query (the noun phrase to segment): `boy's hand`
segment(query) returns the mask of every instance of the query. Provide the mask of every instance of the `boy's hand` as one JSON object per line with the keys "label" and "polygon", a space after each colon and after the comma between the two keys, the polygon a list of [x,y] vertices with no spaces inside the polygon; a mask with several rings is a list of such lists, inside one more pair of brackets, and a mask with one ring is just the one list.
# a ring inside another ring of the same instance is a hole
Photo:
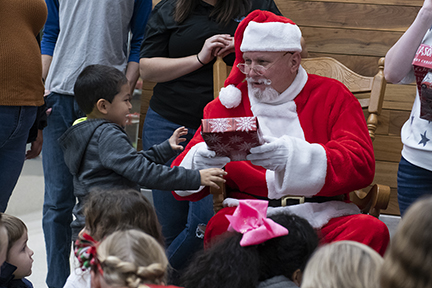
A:
{"label": "boy's hand", "polygon": [[218,184],[216,183],[224,183],[227,181],[222,177],[228,173],[222,169],[218,168],[211,168],[207,169],[199,170],[201,178],[201,185],[208,186],[218,189],[220,188]]}
{"label": "boy's hand", "polygon": [[182,150],[185,148],[182,146],[178,144],[186,140],[186,138],[179,138],[182,136],[187,135],[188,130],[184,126],[178,128],[174,131],[172,136],[169,138],[169,142],[173,150]]}

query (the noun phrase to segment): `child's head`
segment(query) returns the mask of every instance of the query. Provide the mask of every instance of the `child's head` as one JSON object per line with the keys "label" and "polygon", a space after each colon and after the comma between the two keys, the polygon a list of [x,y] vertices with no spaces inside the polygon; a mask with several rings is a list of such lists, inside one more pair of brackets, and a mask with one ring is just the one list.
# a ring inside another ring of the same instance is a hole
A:
{"label": "child's head", "polygon": [[288,234],[270,239],[258,245],[241,246],[240,242],[244,235],[239,233],[227,233],[215,242],[209,249],[202,252],[197,255],[182,275],[182,285],[187,288],[192,287],[228,287],[232,288],[239,287],[256,287],[258,283],[277,276],[284,276],[299,285],[301,280],[301,275],[308,259],[318,245],[318,237],[310,224],[304,219],[295,215],[280,214],[270,217],[275,222],[288,229]]}
{"label": "child's head", "polygon": [[92,287],[127,287],[134,288],[143,283],[156,284],[161,284],[165,282],[166,273],[168,265],[168,261],[163,248],[153,237],[139,230],[126,230],[114,232],[101,242],[97,250],[97,259],[96,263],[92,268]]}
{"label": "child's head", "polygon": [[384,257],[384,264],[381,276],[381,287],[386,288],[421,288],[432,287],[432,277],[430,269],[432,265],[432,196],[428,196],[415,202],[405,213],[399,225],[388,249]]}
{"label": "child's head", "polygon": [[8,248],[8,238],[7,231],[3,223],[2,218],[3,213],[0,213],[0,267],[6,260]]}
{"label": "child's head", "polygon": [[308,221],[296,215],[282,214],[279,214],[269,217],[277,223],[288,229],[289,234],[284,236],[274,238],[266,241],[264,245],[258,245],[258,249],[260,256],[260,282],[278,275],[283,275],[296,283],[300,285],[304,269],[308,260],[317,247],[319,242],[317,234]]}
{"label": "child's head", "polygon": [[328,244],[318,249],[311,258],[306,266],[301,287],[304,288],[369,288],[380,287],[379,282],[380,269],[383,263],[383,258],[375,251],[366,245],[352,241],[341,241]]}
{"label": "child's head", "polygon": [[108,235],[118,230],[135,229],[140,229],[153,237],[162,245],[164,245],[160,226],[154,209],[149,200],[138,191],[131,189],[116,189],[110,190],[94,189],[89,194],[84,207],[84,212],[86,224],[86,232],[90,235],[98,242]]}
{"label": "child's head", "polygon": [[102,118],[118,124],[123,127],[126,122],[126,116],[130,111],[131,107],[130,98],[130,88],[126,76],[122,72],[115,68],[104,65],[90,65],[82,70],[75,83],[74,90],[75,98],[80,108],[88,117],[97,118]]}
{"label": "child's head", "polygon": [[33,261],[32,256],[34,254],[32,250],[27,246],[28,237],[27,228],[25,224],[18,218],[14,216],[6,214],[3,214],[2,219],[7,232],[8,238],[8,247],[6,261],[7,262],[17,267],[17,268],[13,274],[16,279],[20,279],[25,277],[31,275],[32,271],[32,265]]}

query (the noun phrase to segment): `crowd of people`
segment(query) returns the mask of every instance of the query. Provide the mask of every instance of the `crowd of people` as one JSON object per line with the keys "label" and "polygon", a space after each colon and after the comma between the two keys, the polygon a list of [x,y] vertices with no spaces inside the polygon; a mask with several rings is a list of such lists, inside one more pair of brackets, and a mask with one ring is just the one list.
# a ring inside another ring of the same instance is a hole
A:
{"label": "crowd of people", "polygon": [[[25,159],[35,157],[42,151],[45,186],[43,222],[48,268],[46,283],[49,288],[108,287],[257,287],[261,288],[294,287],[432,287],[432,277],[428,270],[432,257],[432,249],[428,246],[432,237],[432,149],[426,136],[432,119],[428,119],[420,83],[410,118],[403,126],[401,136],[404,146],[398,172],[398,198],[403,218],[391,242],[387,226],[377,218],[360,213],[359,207],[349,202],[349,192],[366,187],[372,182],[375,171],[374,151],[361,106],[349,90],[339,81],[307,73],[300,64],[307,53],[301,31],[295,23],[281,14],[273,0],[162,0],[153,9],[151,0],[64,1],[52,0],[39,1],[19,0],[23,5],[12,5],[9,0],[0,0],[11,13],[0,12],[1,34],[13,39],[10,29],[25,36],[26,46],[16,41],[6,50],[0,50],[1,78],[6,81],[0,90],[0,115],[4,128],[0,134],[0,172],[0,182],[7,184],[0,194],[0,287],[33,287],[26,277],[31,274],[33,252],[27,245],[27,227],[19,218],[4,213]],[[418,46],[431,44],[432,0],[425,0],[413,24],[386,55],[385,77],[389,82],[402,83],[421,82],[429,71],[412,65]],[[255,117],[259,124],[260,143],[241,162],[210,150],[202,135],[201,119]],[[143,151],[136,151],[124,129],[131,106],[131,97],[139,77],[156,83],[143,128]],[[221,57],[233,67],[217,99],[213,99],[212,66],[216,57]],[[227,192],[224,207],[215,214],[209,189],[223,186]],[[17,67],[26,65],[26,76],[31,80],[24,91],[14,90],[8,81],[17,81]],[[70,271],[71,243],[79,266]],[[152,189],[153,204],[140,191],[141,187]],[[10,63],[17,53],[24,55],[19,63]],[[24,145],[32,142],[31,150],[26,153]],[[18,19],[27,24],[11,26]]]}

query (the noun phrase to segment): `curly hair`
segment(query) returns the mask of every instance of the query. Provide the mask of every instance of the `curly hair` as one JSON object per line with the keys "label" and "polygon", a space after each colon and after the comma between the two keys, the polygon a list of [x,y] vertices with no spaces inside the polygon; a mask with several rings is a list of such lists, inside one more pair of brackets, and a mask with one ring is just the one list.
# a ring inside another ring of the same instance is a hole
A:
{"label": "curly hair", "polygon": [[303,275],[302,288],[379,288],[379,277],[380,269],[383,263],[383,258],[375,251],[371,248],[363,244],[352,241],[341,241],[328,244],[321,247],[314,254],[309,261],[306,267]]}
{"label": "curly hair", "polygon": [[138,191],[131,189],[115,189],[111,190],[97,189],[93,189],[85,200],[84,213],[86,221],[85,226],[91,236],[97,241],[99,241],[108,235],[118,230],[135,229],[139,229],[154,237],[164,247],[164,242],[160,226],[154,208],[148,199]]}
{"label": "curly hair", "polygon": [[[103,277],[107,284],[119,287],[137,288],[142,283],[160,284],[165,281],[168,264],[164,249],[153,237],[139,230],[126,230],[124,231],[116,231],[103,240],[97,249],[97,258],[103,271]],[[99,271],[92,267],[93,271]]]}
{"label": "curly hair", "polygon": [[226,232],[222,238],[209,249],[197,254],[190,264],[183,273],[180,279],[181,286],[188,288],[202,287],[211,288],[229,288],[252,287],[256,287],[258,283],[259,265],[259,254],[255,246],[247,247],[241,247],[239,243],[243,235],[239,233],[234,233]]}
{"label": "curly hair", "polygon": [[314,230],[308,222],[299,216],[286,214],[269,217],[289,230],[288,235],[283,236],[271,239],[261,244],[257,245],[244,247],[240,246],[240,241],[243,235],[239,233],[233,233],[227,232],[212,245],[211,248],[202,252],[197,255],[186,269],[181,278],[181,285],[187,288],[203,287],[210,288],[230,288],[257,287],[260,282],[279,275],[283,275],[290,279],[293,273],[298,269],[302,270],[310,256],[318,245],[318,237]]}
{"label": "curly hair", "polygon": [[431,246],[432,240],[432,196],[428,196],[417,201],[408,209],[401,221],[395,234],[392,239],[390,246],[384,257],[384,264],[381,275],[381,287],[384,288],[421,288],[432,287],[432,277],[430,271],[432,264],[432,250]]}
{"label": "curly hair", "polygon": [[263,281],[279,275],[283,275],[290,279],[296,270],[304,271],[307,262],[318,245],[319,239],[315,231],[306,219],[293,215],[286,215],[279,214],[268,217],[290,230],[288,235],[271,239],[258,246],[260,257],[260,274],[259,281]]}

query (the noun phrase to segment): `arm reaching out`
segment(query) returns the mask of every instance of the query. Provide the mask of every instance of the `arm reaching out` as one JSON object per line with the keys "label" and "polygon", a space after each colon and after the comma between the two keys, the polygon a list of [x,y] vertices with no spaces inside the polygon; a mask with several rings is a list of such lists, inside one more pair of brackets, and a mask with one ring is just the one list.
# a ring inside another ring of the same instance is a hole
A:
{"label": "arm reaching out", "polygon": [[432,24],[432,0],[425,0],[423,5],[413,23],[396,43],[386,54],[385,61],[384,73],[386,80],[392,83],[398,83],[408,74],[412,66],[412,62],[416,52],[424,36]]}
{"label": "arm reaching out", "polygon": [[205,169],[198,171],[200,172],[201,180],[201,185],[205,186],[209,186],[218,189],[220,188],[218,184],[216,183],[225,183],[226,180],[222,178],[225,175],[227,175],[227,171],[226,173],[223,169],[217,168],[208,168],[210,169]]}

